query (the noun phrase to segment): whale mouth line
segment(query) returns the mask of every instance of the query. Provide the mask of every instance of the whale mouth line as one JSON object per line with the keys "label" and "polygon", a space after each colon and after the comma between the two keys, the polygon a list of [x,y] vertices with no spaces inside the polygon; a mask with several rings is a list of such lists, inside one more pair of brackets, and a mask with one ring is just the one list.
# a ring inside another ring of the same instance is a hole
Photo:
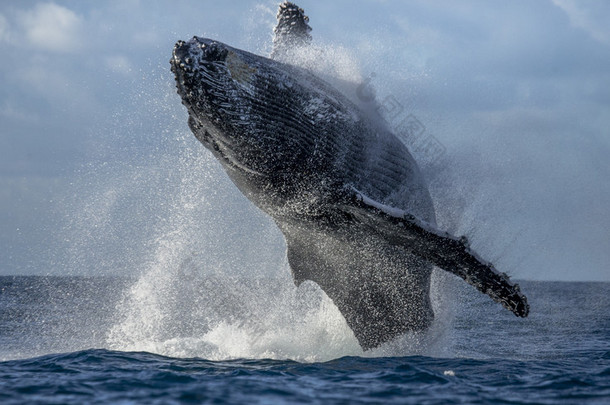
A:
{"label": "whale mouth line", "polygon": [[231,101],[236,98],[230,94],[237,88],[252,95],[254,76],[258,70],[251,66],[236,53],[224,44],[211,40],[195,37],[187,42],[180,40],[175,44],[170,61],[171,70],[174,74],[179,95],[190,104],[199,105],[201,101],[209,102],[221,108],[231,105]]}
{"label": "whale mouth line", "polygon": [[[219,79],[213,75],[220,70],[212,66],[224,65],[224,62],[212,61],[200,61],[200,55],[194,55],[191,50],[193,46],[192,41],[178,41],[175,45],[169,62],[171,71],[175,77],[177,93],[179,94],[182,100],[182,104],[187,108],[190,116],[202,118],[212,124],[214,120],[210,117],[200,117],[200,110],[204,111],[210,109],[213,100],[218,100],[222,101],[222,88],[226,85]],[[195,82],[200,82],[201,86],[195,87],[192,85]]]}
{"label": "whale mouth line", "polygon": [[175,55],[170,59],[171,71],[175,76],[176,86],[178,93],[181,97],[184,105],[185,96],[187,93],[184,71],[180,68],[179,61]]}
{"label": "whale mouth line", "polygon": [[257,170],[250,168],[243,164],[231,152],[237,147],[230,137],[224,136],[222,131],[217,128],[209,117],[203,116],[203,117],[198,114],[196,107],[192,102],[188,101],[186,97],[189,93],[184,77],[184,71],[179,64],[180,59],[174,56],[170,61],[172,72],[176,75],[177,90],[182,99],[182,103],[187,109],[190,116],[194,121],[196,127],[206,128],[204,137],[196,136],[202,142],[210,144],[217,155],[223,159],[227,164],[235,170],[239,170],[261,178],[269,177],[268,175]]}

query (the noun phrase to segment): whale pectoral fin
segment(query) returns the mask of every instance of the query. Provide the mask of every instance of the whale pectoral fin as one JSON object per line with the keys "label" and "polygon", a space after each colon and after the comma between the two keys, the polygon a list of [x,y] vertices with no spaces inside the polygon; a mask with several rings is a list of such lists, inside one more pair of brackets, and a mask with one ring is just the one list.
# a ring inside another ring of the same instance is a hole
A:
{"label": "whale pectoral fin", "polygon": [[370,233],[377,236],[393,246],[399,246],[407,251],[440,268],[458,276],[508,309],[518,316],[525,317],[529,314],[529,306],[526,298],[521,292],[518,284],[513,284],[506,274],[498,272],[491,263],[485,261],[470,249],[468,242],[465,237],[457,238],[432,226],[401,210],[380,204],[354,189],[354,194],[349,204],[341,205],[341,209],[355,221],[368,228]]}
{"label": "whale pectoral fin", "polygon": [[283,59],[290,51],[296,48],[309,45],[311,41],[311,36],[310,34],[311,28],[308,23],[309,19],[304,13],[304,10],[292,3],[288,2],[280,4],[277,16],[278,23],[274,30],[273,47],[271,55],[271,59],[279,60]]}

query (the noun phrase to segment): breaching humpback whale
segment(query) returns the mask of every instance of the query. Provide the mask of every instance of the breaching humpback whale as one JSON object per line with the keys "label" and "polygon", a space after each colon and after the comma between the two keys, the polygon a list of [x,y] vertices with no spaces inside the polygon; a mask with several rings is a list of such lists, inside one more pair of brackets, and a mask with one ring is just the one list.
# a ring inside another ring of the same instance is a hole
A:
{"label": "breaching humpback whale", "polygon": [[340,310],[364,350],[376,347],[408,331],[422,330],[430,326],[433,316],[429,294],[432,265],[453,273],[519,316],[526,317],[530,308],[518,286],[471,250],[465,237],[457,238],[437,229],[431,198],[416,163],[403,143],[383,125],[371,119],[344,95],[308,70],[285,62],[287,54],[310,42],[308,19],[292,2],[280,5],[271,59],[231,47],[215,40],[197,37],[176,43],[170,63],[181,99],[188,111],[188,124],[197,139],[209,149],[241,192],[261,210],[272,217],[286,239],[288,260],[296,285],[308,280],[316,282]]}

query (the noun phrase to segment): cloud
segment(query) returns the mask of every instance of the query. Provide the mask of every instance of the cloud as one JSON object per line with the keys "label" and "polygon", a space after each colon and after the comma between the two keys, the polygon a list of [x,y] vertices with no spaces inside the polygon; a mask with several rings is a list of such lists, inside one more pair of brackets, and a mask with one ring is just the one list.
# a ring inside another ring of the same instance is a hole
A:
{"label": "cloud", "polygon": [[4,15],[0,14],[0,43],[3,42],[8,42],[10,37],[9,32],[9,26],[8,21]]}
{"label": "cloud", "polygon": [[104,61],[106,67],[115,73],[118,73],[122,75],[129,75],[133,70],[133,66],[129,59],[122,55],[111,55],[106,57]]}
{"label": "cloud", "polygon": [[6,99],[0,107],[0,116],[1,116],[7,119],[19,121],[24,122],[37,122],[39,119],[35,112],[28,112],[23,109],[18,108],[12,104]]}
{"label": "cloud", "polygon": [[82,45],[83,31],[82,32],[83,23],[82,18],[69,9],[52,3],[39,3],[31,10],[22,13],[19,20],[25,32],[25,36],[29,42],[37,48],[52,52],[69,53],[80,49]]}
{"label": "cloud", "polygon": [[554,4],[566,13],[572,25],[585,31],[595,39],[607,45],[610,45],[610,28],[608,25],[608,17],[610,14],[610,3],[605,0],[592,0],[585,2],[581,2],[573,0],[553,0]]}
{"label": "cloud", "polygon": [[[576,261],[582,261],[580,279],[608,279],[608,210],[603,204],[610,196],[608,155],[610,151],[608,104],[610,30],[605,27],[610,8],[604,1],[549,0],[540,2],[414,1],[363,2],[355,9],[347,1],[319,2],[304,0],[303,6],[311,19],[315,43],[324,45],[336,62],[352,59],[333,50],[349,48],[365,78],[373,71],[378,97],[395,96],[446,148],[452,163],[445,169],[455,175],[438,194],[437,209],[459,213],[461,200],[472,220],[458,223],[463,234],[472,226],[480,235],[471,239],[483,246],[491,258],[523,228],[518,244],[507,250],[502,268],[515,271],[518,277],[568,279]],[[63,0],[35,0],[19,2],[0,2],[0,122],[0,176],[63,176],[82,162],[123,162],[130,167],[168,155],[174,137],[185,136],[197,152],[201,148],[187,132],[185,113],[177,95],[167,61],[176,40],[197,34],[215,38],[237,47],[264,54],[270,46],[276,6],[275,1],[251,1],[244,8],[225,3],[202,8],[200,2],[125,1],[79,2]],[[22,205],[45,217],[45,203],[35,195]],[[37,235],[23,231],[23,248],[14,243],[13,251],[30,252]],[[23,216],[16,222],[30,223],[33,230],[41,218]],[[532,256],[520,265],[510,266],[524,254]],[[0,273],[9,269],[0,256]],[[90,193],[97,193],[98,184],[92,181]],[[118,172],[102,178],[111,183]],[[132,231],[118,222],[121,232]],[[39,190],[35,178],[30,189]],[[17,204],[11,195],[7,204]]]}
{"label": "cloud", "polygon": [[51,116],[58,114],[64,115],[63,121],[67,118],[73,120],[82,117],[90,116],[96,112],[103,110],[96,95],[91,90],[88,83],[82,83],[87,78],[70,72],[61,70],[58,66],[54,65],[49,61],[50,68],[41,63],[33,63],[14,73],[14,77],[19,81],[22,90],[35,98],[36,102],[44,102],[39,106],[47,105],[43,109]]}

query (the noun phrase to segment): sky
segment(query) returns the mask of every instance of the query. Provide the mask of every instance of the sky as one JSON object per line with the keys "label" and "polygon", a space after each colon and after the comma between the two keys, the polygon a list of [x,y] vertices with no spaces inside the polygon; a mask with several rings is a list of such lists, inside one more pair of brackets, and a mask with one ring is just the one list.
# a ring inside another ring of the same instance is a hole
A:
{"label": "sky", "polygon": [[[215,266],[281,268],[283,261],[283,241],[273,224],[244,199],[186,127],[186,113],[176,93],[168,62],[174,42],[200,34],[260,54],[269,54],[277,4],[272,1],[119,1],[95,2],[71,1],[0,2],[0,215],[0,274],[132,274],[173,254],[181,257],[186,251]],[[610,281],[610,27],[610,3],[603,0],[473,1],[361,1],[357,6],[343,0],[330,2],[300,1],[309,17],[315,46],[324,49],[337,73],[364,82],[375,92],[389,125],[408,143],[428,180],[441,227],[457,234],[467,234],[476,250],[517,279]],[[405,120],[417,124],[417,139],[405,137]],[[421,148],[422,142],[436,148]]]}

